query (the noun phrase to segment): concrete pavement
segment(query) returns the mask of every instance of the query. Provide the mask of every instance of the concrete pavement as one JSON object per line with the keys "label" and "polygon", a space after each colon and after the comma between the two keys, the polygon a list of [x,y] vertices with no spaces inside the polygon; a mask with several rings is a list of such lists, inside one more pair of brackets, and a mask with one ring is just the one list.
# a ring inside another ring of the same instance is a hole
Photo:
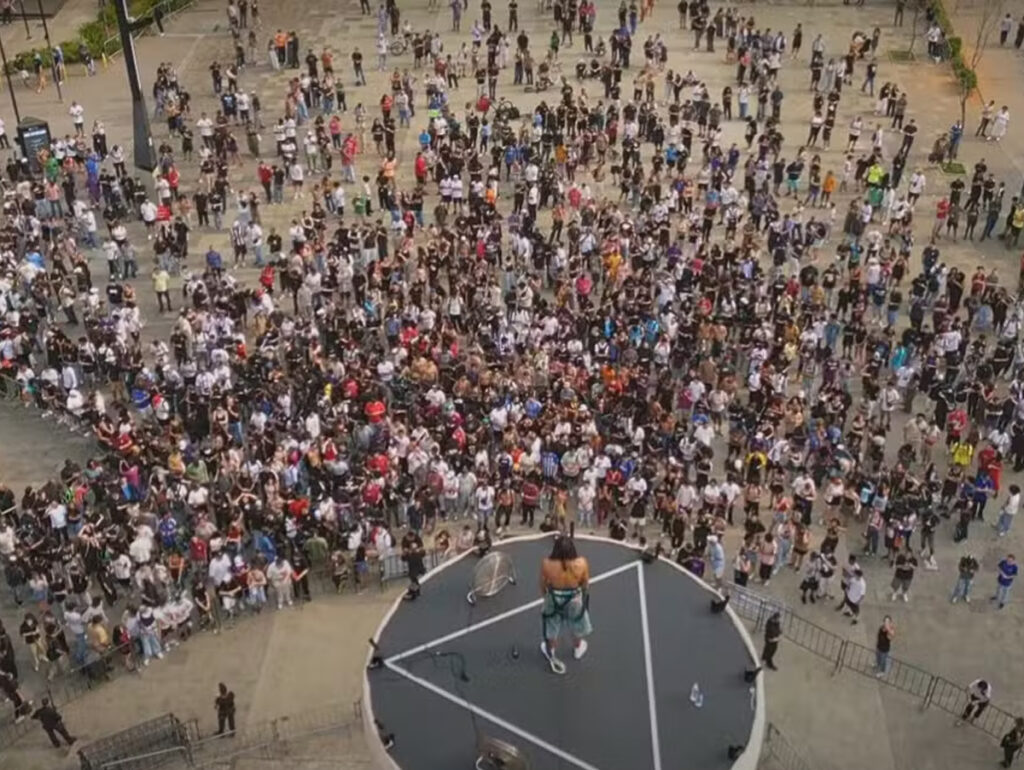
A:
{"label": "concrete pavement", "polygon": [[[91,738],[167,710],[209,722],[212,718],[211,684],[223,678],[237,691],[243,720],[265,718],[357,693],[364,643],[386,605],[385,597],[319,601],[301,611],[267,615],[240,625],[226,636],[196,638],[139,677],[124,678],[69,707],[66,715],[73,730]],[[996,746],[975,731],[951,731],[948,719],[936,713],[918,714],[911,700],[852,673],[830,679],[826,666],[786,644],[780,654],[781,673],[769,677],[769,715],[818,767],[959,768],[987,767],[994,762]],[[882,614],[893,614],[900,630],[893,653],[960,682],[991,675],[999,704],[1024,708],[1024,688],[1013,674],[1024,666],[1024,652],[1016,642],[1023,614],[1016,603],[997,615],[981,600],[969,606],[947,604],[959,552],[944,529],[939,538],[939,573],[918,571],[910,604],[891,605],[887,598],[888,568],[875,562],[868,565],[869,592],[862,625],[852,634],[869,647]],[[949,71],[924,61],[893,65],[886,52],[905,46],[909,30],[892,30],[890,6],[820,7],[775,4],[742,7],[763,22],[790,32],[799,20],[805,27],[804,48],[797,63],[787,62],[781,76],[784,90],[783,129],[791,153],[809,118],[806,68],[811,39],[821,31],[830,54],[841,55],[854,30],[882,29],[879,82],[895,80],[910,93],[910,113],[923,125],[911,164],[923,165],[935,133],[945,130],[960,113]],[[145,83],[151,82],[159,62],[171,61],[194,96],[194,112],[214,109],[207,68],[214,59],[227,60],[230,51],[221,2],[206,0],[168,24],[168,36],[143,38],[138,45]],[[368,55],[368,88],[348,87],[349,107],[362,100],[372,109],[382,89],[385,75],[371,71],[374,21],[359,15],[357,4],[309,0],[298,15],[292,2],[264,3],[264,38],[278,27],[298,27],[303,49],[330,44],[335,51],[338,71],[351,83],[347,57],[355,43]],[[51,89],[41,95],[18,91],[23,113],[48,118],[58,134],[71,131],[66,107],[73,98],[85,105],[87,126],[98,116],[106,123],[112,142],[128,142],[130,106],[123,69],[119,60],[94,78],[72,76],[62,106]],[[693,53],[691,35],[678,35],[674,3],[656,7],[654,20],[641,27],[642,36],[658,30],[669,40],[670,68],[695,71],[716,95],[733,78],[733,65],[724,61],[724,53]],[[31,424],[0,452],[0,468],[14,468],[13,478],[42,480],[62,455],[61,440],[40,423],[38,446]],[[965,138],[961,158],[969,166],[983,156],[1013,192],[1020,182],[1018,133],[1012,130],[1000,146]],[[942,244],[943,258],[970,270],[980,261],[1001,266],[1005,275],[1016,277],[1017,256],[992,243],[981,246]],[[243,74],[243,85],[260,93],[268,125],[279,109],[283,86],[294,72],[274,73],[263,63]],[[978,527],[968,545],[984,561],[978,596],[982,600],[995,563],[1006,548],[1024,548],[1024,537],[1017,531],[1000,543]],[[994,51],[982,60],[982,88],[1019,95],[1007,73],[1019,60],[1010,52]],[[0,756],[0,767],[44,767],[52,757],[41,733]],[[920,245],[930,226],[932,205],[949,180],[935,168],[928,169],[929,195],[919,205],[917,236]],[[159,317],[145,277],[139,277],[140,295],[148,322],[144,337],[166,336],[167,322]],[[871,125],[872,98],[846,89],[836,135],[857,110]],[[416,29],[449,29],[449,12],[402,8]],[[827,607],[804,610],[809,619],[849,636],[852,629]],[[400,133],[401,179],[410,177],[416,130]],[[549,24],[523,5],[521,21],[533,40],[542,41]],[[301,209],[301,203],[263,209],[266,221],[281,228]],[[208,244],[225,248],[227,233],[205,232],[193,240],[193,265]],[[792,603],[796,598],[797,576],[785,572],[769,589]],[[499,88],[523,109],[539,99],[511,88],[507,72]],[[254,163],[249,159],[232,173],[235,186],[255,185]],[[615,14],[612,2],[599,3],[598,29],[606,31]],[[823,155],[825,168],[840,168],[842,141]],[[741,141],[742,126],[736,121],[726,127],[727,142]],[[463,84],[454,102],[472,101],[473,84]],[[567,71],[580,54],[578,47],[562,52]],[[455,51],[462,39],[445,32],[446,51]],[[0,96],[0,112],[12,127],[5,96]],[[860,534],[851,530],[845,540],[856,547]],[[239,278],[254,281],[254,270],[242,269]],[[8,431],[8,417],[0,414],[0,431]],[[185,167],[183,177],[188,184],[196,170]],[[105,266],[95,261],[95,275],[105,275]],[[1024,120],[1024,105],[1011,113]],[[464,21],[464,30],[472,23],[472,8]],[[158,142],[164,127],[153,126]],[[369,169],[374,158],[360,160]],[[502,23],[504,8],[494,13]],[[1009,473],[1005,483],[1020,479]]]}

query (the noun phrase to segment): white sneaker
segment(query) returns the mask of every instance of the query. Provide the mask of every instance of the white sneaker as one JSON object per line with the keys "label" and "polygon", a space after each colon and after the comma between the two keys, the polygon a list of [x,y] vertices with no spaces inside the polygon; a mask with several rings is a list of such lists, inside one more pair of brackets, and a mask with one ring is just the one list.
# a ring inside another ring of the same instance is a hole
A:
{"label": "white sneaker", "polygon": [[584,657],[588,649],[588,643],[585,639],[581,639],[577,645],[573,648],[573,656],[575,660],[579,660]]}
{"label": "white sneaker", "polygon": [[902,598],[904,602],[909,602],[909,593],[902,593]]}
{"label": "white sneaker", "polygon": [[969,596],[965,596],[964,599],[965,603],[970,603],[971,600]]}

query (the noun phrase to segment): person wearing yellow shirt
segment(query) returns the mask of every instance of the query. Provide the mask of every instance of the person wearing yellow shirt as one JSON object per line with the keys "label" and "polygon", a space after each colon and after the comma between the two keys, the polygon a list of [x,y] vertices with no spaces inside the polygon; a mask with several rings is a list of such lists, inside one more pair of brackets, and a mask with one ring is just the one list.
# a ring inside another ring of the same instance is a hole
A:
{"label": "person wearing yellow shirt", "polygon": [[153,287],[157,297],[160,312],[171,312],[172,308],[169,291],[170,276],[167,270],[162,266],[158,266],[154,271],[152,277]]}
{"label": "person wearing yellow shirt", "polygon": [[605,258],[605,266],[608,279],[611,282],[615,282],[618,276],[618,272],[622,261],[622,255],[616,250],[608,254]]}
{"label": "person wearing yellow shirt", "polygon": [[974,448],[970,443],[958,440],[951,445],[951,452],[952,462],[956,465],[964,467],[969,466],[973,458]]}

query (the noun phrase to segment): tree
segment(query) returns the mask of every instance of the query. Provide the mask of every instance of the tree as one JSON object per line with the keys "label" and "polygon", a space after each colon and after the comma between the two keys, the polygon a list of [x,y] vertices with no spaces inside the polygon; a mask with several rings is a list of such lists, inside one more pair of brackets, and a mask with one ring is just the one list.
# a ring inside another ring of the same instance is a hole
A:
{"label": "tree", "polygon": [[977,88],[978,83],[977,68],[981,61],[992,33],[996,28],[1004,10],[1006,0],[983,0],[977,16],[974,43],[968,58],[964,59],[961,39],[956,37],[949,38],[953,71],[958,83],[962,123],[966,125],[966,104]]}

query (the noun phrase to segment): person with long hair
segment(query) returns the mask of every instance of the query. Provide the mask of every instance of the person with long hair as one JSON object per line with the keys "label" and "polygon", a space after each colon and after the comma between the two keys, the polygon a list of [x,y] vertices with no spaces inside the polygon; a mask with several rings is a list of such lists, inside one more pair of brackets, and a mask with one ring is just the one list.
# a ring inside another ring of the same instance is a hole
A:
{"label": "person with long hair", "polygon": [[556,536],[550,556],[544,559],[541,567],[540,586],[543,599],[542,619],[543,631],[541,650],[555,674],[564,674],[566,669],[564,663],[556,655],[556,645],[564,624],[568,626],[573,642],[573,656],[577,661],[586,654],[588,643],[586,638],[593,632],[589,612],[589,596],[588,592],[590,577],[588,560],[577,553],[574,539],[566,536]]}

